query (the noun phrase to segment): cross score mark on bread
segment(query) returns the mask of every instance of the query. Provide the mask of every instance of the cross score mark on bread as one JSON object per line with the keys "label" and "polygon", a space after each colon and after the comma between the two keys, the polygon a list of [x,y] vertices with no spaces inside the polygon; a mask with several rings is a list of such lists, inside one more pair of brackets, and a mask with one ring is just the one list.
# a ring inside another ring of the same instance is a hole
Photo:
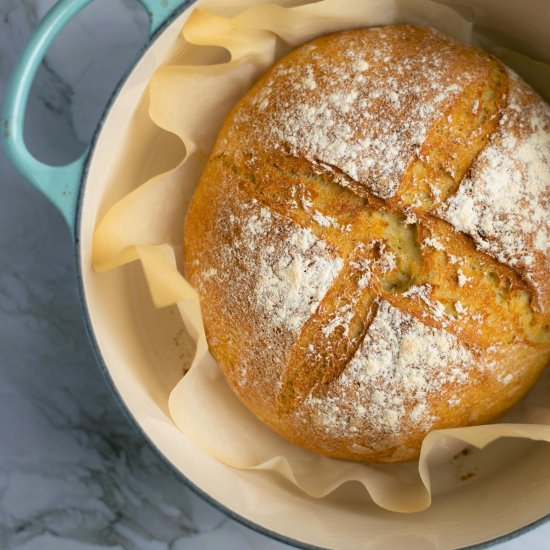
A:
{"label": "cross score mark on bread", "polygon": [[[334,383],[355,367],[363,346],[377,347],[370,331],[380,336],[380,319],[389,319],[400,334],[400,353],[410,352],[433,379],[437,363],[414,349],[414,339],[427,342],[442,334],[435,346],[443,359],[468,369],[470,380],[458,385],[457,405],[465,386],[486,383],[490,393],[511,382],[513,363],[523,360],[532,370],[517,370],[521,378],[507,392],[513,401],[527,390],[548,358],[548,290],[539,274],[549,265],[547,248],[534,246],[535,240],[548,238],[540,210],[548,199],[548,190],[535,189],[532,217],[516,235],[534,254],[495,236],[499,229],[505,238],[509,221],[487,214],[493,225],[468,231],[483,203],[483,170],[498,168],[499,159],[481,157],[492,148],[513,148],[513,144],[499,144],[500,134],[520,142],[524,134],[537,135],[536,123],[550,133],[550,115],[541,100],[495,59],[421,27],[401,26],[384,30],[356,31],[325,37],[296,51],[264,76],[230,115],[215,147],[198,190],[219,186],[218,194],[234,192],[300,227],[327,245],[343,265],[309,315],[298,322],[297,333],[285,352],[273,402],[264,411],[252,395],[243,396],[255,413],[292,440],[328,454],[357,458],[357,454],[380,460],[400,460],[413,457],[429,424],[420,422],[420,411],[435,426],[440,419],[426,403],[427,388],[434,392],[431,379],[401,389],[411,394],[399,403],[409,420],[397,426],[390,416],[371,429],[379,440],[350,444],[335,436],[335,441],[307,442],[308,435],[292,433],[290,416],[302,427],[312,402],[324,407],[334,402]],[[213,222],[192,221],[201,199],[193,203],[186,231],[186,267],[207,301],[207,261],[197,255],[196,238],[213,232]],[[210,344],[229,380],[238,361],[238,335],[232,333],[221,346],[219,328]],[[454,412],[456,425],[480,422],[506,407],[504,402],[470,414]],[[477,184],[468,215],[451,200],[473,180]],[[439,382],[441,392],[461,376],[444,375]],[[341,47],[333,66],[321,57]],[[395,436],[400,431],[416,427],[420,434]],[[520,109],[532,109],[530,127]],[[353,435],[353,420],[348,413],[346,425]],[[526,176],[519,161],[515,166],[520,178]],[[368,388],[370,401],[376,398],[376,388]],[[388,75],[395,71],[400,89]],[[544,135],[533,146],[545,145]],[[244,264],[240,277],[251,268]],[[404,443],[407,451],[395,450]],[[207,332],[210,315],[205,313]]]}

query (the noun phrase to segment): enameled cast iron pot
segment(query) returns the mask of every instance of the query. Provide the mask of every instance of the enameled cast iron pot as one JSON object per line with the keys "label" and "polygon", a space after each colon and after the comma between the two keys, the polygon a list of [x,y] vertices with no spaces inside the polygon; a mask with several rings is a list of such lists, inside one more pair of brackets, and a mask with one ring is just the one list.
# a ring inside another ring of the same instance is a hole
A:
{"label": "enameled cast iron pot", "polygon": [[[113,181],[143,181],[143,174],[155,174],[151,166],[166,144],[155,133],[154,125],[136,125],[133,120],[136,111],[143,107],[143,93],[153,72],[170,54],[170,49],[191,9],[202,0],[139,0],[149,12],[151,25],[150,38],[142,54],[113,94],[90,147],[80,159],[63,167],[50,166],[35,159],[26,148],[23,137],[23,123],[28,95],[35,73],[51,42],[68,21],[93,0],[60,0],[40,23],[16,66],[7,90],[2,125],[6,150],[11,160],[23,175],[51,200],[63,215],[73,233],[82,310],[91,346],[101,370],[129,419],[170,466],[179,478],[212,504],[246,525],[273,538],[301,547],[312,547],[422,550],[485,547],[531,528],[550,518],[550,498],[548,488],[540,485],[535,474],[531,480],[524,471],[548,469],[543,455],[535,452],[525,458],[528,462],[521,474],[522,489],[513,488],[520,480],[517,469],[511,468],[499,477],[466,485],[461,491],[436,496],[429,511],[410,515],[387,512],[364,502],[353,486],[322,500],[310,499],[274,477],[260,472],[241,472],[221,464],[198,448],[170,423],[167,408],[168,394],[176,380],[158,366],[175,361],[169,345],[176,330],[173,316],[153,309],[137,270],[126,269],[99,275],[91,270],[91,246],[94,225],[110,203],[130,189],[113,188]],[[125,142],[125,133],[131,129],[136,142],[130,148]],[[121,165],[125,177],[114,178]]]}

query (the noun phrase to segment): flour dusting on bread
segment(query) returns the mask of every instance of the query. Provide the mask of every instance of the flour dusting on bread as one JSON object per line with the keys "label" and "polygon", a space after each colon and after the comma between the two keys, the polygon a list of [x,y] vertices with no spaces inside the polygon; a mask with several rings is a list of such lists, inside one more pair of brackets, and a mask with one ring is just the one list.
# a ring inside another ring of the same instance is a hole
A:
{"label": "flour dusting on bread", "polygon": [[533,278],[533,272],[547,272],[550,267],[550,230],[548,221],[550,217],[550,108],[513,73],[509,70],[510,84],[508,104],[501,117],[498,130],[493,135],[489,144],[477,158],[467,178],[463,179],[457,192],[436,212],[459,230],[471,236],[480,250],[486,251],[501,262],[524,272],[537,291],[539,300],[543,301],[543,290],[537,276]]}
{"label": "flour dusting on bread", "polygon": [[[455,44],[431,28],[408,54],[406,48],[410,35],[406,29],[401,33],[391,30],[391,36],[382,28],[367,34],[336,37],[332,47],[343,52],[336,65],[313,45],[308,48],[306,60],[299,64],[286,64],[275,69],[267,83],[250,101],[256,107],[246,116],[255,117],[255,110],[263,111],[270,106],[270,125],[266,130],[274,147],[286,149],[291,155],[303,156],[336,168],[367,187],[373,194],[386,199],[394,196],[412,153],[419,151],[429,129],[453,101],[483,71],[472,64],[468,70],[457,74],[449,71],[448,67],[460,53]],[[287,86],[292,86],[291,93],[287,93]]]}
{"label": "flour dusting on bread", "polygon": [[[250,208],[258,203],[254,202],[250,205],[243,204],[242,218],[238,221],[242,229],[242,240],[234,245],[240,249],[240,260],[245,261],[253,255],[259,257],[258,262],[247,262],[247,275],[256,281],[254,292],[257,305],[275,326],[288,328],[295,332],[299,330],[307,319],[316,308],[343,264],[341,258],[331,258],[325,243],[316,238],[309,230],[291,225],[279,216],[262,206],[257,214]],[[286,228],[278,235],[287,243],[285,247],[271,245],[265,246],[266,237],[272,232],[274,226]],[[263,248],[263,254],[258,255],[257,251]]]}
{"label": "flour dusting on bread", "polygon": [[[476,360],[475,352],[467,348],[452,334],[425,325],[416,319],[382,300],[362,344],[343,373],[326,396],[322,398],[311,397],[305,403],[313,409],[312,417],[325,429],[339,436],[348,433],[355,433],[353,426],[357,426],[366,419],[372,424],[375,433],[370,435],[373,443],[377,441],[383,445],[386,440],[411,425],[428,429],[437,419],[433,414],[427,397],[444,391],[452,384],[456,388],[467,381],[472,369],[485,369],[484,363]],[[353,403],[350,407],[342,404]]]}

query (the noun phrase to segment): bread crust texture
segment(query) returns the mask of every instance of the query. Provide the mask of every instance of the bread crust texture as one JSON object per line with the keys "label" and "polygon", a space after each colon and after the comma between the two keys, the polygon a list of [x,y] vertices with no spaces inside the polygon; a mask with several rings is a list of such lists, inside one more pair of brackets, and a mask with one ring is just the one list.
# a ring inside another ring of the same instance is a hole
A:
{"label": "bread crust texture", "polygon": [[550,108],[527,84],[490,54],[455,41],[430,28],[410,24],[348,31],[323,36],[292,51],[262,76],[228,116],[201,177],[187,215],[184,238],[185,275],[199,293],[208,344],[232,390],[253,413],[288,441],[326,456],[372,462],[400,462],[418,458],[423,438],[433,429],[486,424],[516,403],[533,385],[550,358],[549,208],[550,202]]}

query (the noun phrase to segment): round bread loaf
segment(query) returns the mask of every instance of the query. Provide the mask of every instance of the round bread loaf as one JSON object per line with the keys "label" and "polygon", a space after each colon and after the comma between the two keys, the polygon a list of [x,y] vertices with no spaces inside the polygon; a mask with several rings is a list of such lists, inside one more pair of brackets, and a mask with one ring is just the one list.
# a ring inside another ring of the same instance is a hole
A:
{"label": "round bread loaf", "polygon": [[209,347],[234,392],[253,413],[289,441],[329,456],[364,461],[397,462],[417,458],[423,437],[432,429],[482,424],[495,418],[525,394],[548,362],[550,351],[550,225],[550,107],[515,74],[487,53],[457,42],[429,28],[403,25],[336,33],[319,38],[291,52],[267,72],[232,110],[222,129],[192,200],[185,227],[185,270],[199,294]]}

